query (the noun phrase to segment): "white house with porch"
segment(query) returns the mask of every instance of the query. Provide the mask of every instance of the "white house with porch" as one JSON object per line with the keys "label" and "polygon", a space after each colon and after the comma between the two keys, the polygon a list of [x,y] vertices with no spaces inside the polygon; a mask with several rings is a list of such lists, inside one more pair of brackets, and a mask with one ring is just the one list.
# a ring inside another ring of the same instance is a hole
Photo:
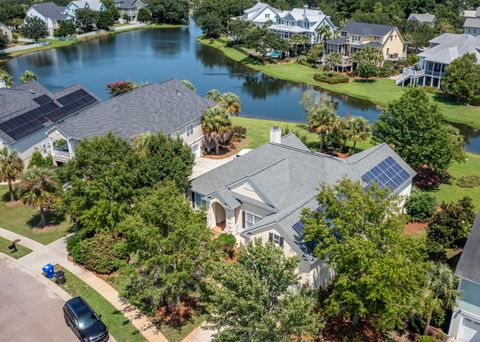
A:
{"label": "white house with porch", "polygon": [[232,233],[239,244],[244,244],[255,238],[272,241],[283,249],[287,256],[297,256],[300,260],[298,270],[303,283],[308,283],[316,287],[327,285],[331,277],[330,269],[324,266],[324,262],[312,256],[314,244],[304,239],[305,235],[300,217],[303,208],[318,209],[316,198],[319,187],[323,184],[334,184],[345,178],[361,182],[366,186],[376,181],[383,188],[389,187],[395,194],[407,197],[410,193],[414,171],[386,144],[381,144],[345,159],[310,151],[293,133],[282,137],[279,127],[274,127],[270,133],[270,143],[262,146],[190,181],[189,196],[195,209],[206,205],[208,226],[217,234]]}

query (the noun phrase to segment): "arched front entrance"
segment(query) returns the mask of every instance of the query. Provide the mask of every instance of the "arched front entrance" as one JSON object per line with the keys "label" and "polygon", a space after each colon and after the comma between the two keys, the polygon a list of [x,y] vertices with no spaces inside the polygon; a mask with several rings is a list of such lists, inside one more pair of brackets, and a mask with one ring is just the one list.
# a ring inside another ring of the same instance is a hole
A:
{"label": "arched front entrance", "polygon": [[214,223],[215,225],[213,229],[215,234],[220,234],[225,230],[226,222],[226,212],[223,206],[218,202],[213,202],[211,206],[213,214]]}

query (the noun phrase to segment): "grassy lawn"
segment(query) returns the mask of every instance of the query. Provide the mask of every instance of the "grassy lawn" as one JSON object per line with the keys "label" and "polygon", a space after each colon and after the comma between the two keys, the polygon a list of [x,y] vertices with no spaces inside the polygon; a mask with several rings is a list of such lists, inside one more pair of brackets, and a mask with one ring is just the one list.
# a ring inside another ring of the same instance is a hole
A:
{"label": "grassy lawn", "polygon": [[[189,321],[184,324],[180,327],[175,327],[164,324],[158,327],[159,329],[165,336],[170,342],[180,342],[197,327],[204,321],[204,316],[200,314],[194,314]],[[120,276],[114,276],[107,279],[107,282],[113,287],[120,293],[121,293],[123,289],[126,284],[125,278]]]}
{"label": "grassy lawn", "polygon": [[[0,227],[14,232],[44,244],[50,243],[66,235],[69,224],[65,220],[57,223],[59,224],[54,227],[47,227],[43,233],[40,229],[34,230],[32,229],[39,224],[40,220],[39,214],[37,210],[27,207],[20,203],[16,203],[12,205],[8,202],[8,187],[5,185],[0,185]],[[47,218],[52,222],[53,218]]]}
{"label": "grassy lawn", "polygon": [[[320,71],[317,69],[295,63],[285,64],[268,64],[266,65],[253,61],[244,53],[236,49],[232,48],[226,46],[227,40],[223,37],[216,40],[211,44],[209,39],[199,39],[200,43],[222,50],[226,56],[235,60],[243,63],[256,70],[277,78],[316,86],[329,91],[371,101],[376,104],[384,107],[390,102],[400,97],[403,91],[401,86],[396,86],[394,81],[386,78],[373,80],[369,82],[353,81],[348,83],[333,85],[317,82],[313,80],[313,75]],[[440,107],[446,119],[451,122],[468,124],[473,127],[480,128],[480,107],[441,101],[438,96],[430,95]]]}
{"label": "grassy lawn", "polygon": [[45,39],[40,41],[46,41],[50,42],[50,44],[46,46],[36,47],[19,51],[12,52],[5,54],[0,55],[0,57],[12,58],[27,54],[34,52],[42,51],[56,48],[61,47],[69,46],[76,43],[76,40],[64,41],[60,41],[52,39]]}
{"label": "grassy lawn", "polygon": [[451,177],[447,183],[441,184],[438,190],[433,192],[439,201],[444,201],[448,202],[455,201],[465,196],[471,197],[474,201],[476,208],[480,208],[480,187],[472,188],[463,188],[456,185],[458,178],[470,175],[479,174],[480,166],[480,156],[475,154],[467,153],[467,159],[465,163],[455,163],[448,169]]}
{"label": "grassy lawn", "polygon": [[143,335],[131,324],[127,318],[96,291],[70,272],[59,265],[55,265],[55,271],[62,269],[65,273],[66,283],[60,286],[73,297],[80,296],[84,298],[95,311],[97,314],[102,315],[102,320],[107,326],[109,331],[115,338],[119,342],[130,342],[145,341]]}
{"label": "grassy lawn", "polygon": [[0,238],[0,253],[3,253],[8,255],[16,259],[18,259],[32,252],[29,248],[23,246],[17,243],[16,246],[17,248],[17,252],[12,253],[8,248],[8,246],[13,242],[8,240],[1,237]]}
{"label": "grassy lawn", "polygon": [[[319,144],[319,139],[317,135],[307,132],[304,124],[264,120],[237,117],[233,119],[234,124],[245,126],[247,129],[247,143],[244,148],[255,148],[263,144],[268,143],[269,139],[269,134],[270,128],[274,125],[278,125],[282,128],[282,132],[285,132],[287,128],[292,132],[298,133],[298,136],[304,135],[307,139],[306,145],[313,150],[318,150]],[[448,182],[440,185],[438,189],[432,192],[439,201],[456,201],[464,196],[468,196],[472,198],[477,208],[480,208],[480,187],[472,188],[463,188],[456,185],[456,180],[460,177],[479,173],[480,167],[480,156],[475,154],[467,153],[467,159],[465,163],[455,163],[449,168],[449,172],[452,176]],[[358,145],[358,149],[362,150],[374,145],[369,140]]]}

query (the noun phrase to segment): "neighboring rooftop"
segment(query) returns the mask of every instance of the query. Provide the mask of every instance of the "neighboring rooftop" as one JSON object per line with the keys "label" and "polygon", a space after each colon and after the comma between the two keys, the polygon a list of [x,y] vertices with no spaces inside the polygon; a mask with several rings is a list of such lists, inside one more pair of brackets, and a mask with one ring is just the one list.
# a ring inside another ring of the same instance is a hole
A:
{"label": "neighboring rooftop", "polygon": [[208,107],[215,105],[212,101],[205,99],[183,85],[182,81],[173,79],[159,84],[155,83],[149,84],[127,93],[109,99],[83,111],[77,115],[73,116],[56,126],[58,130],[70,138],[80,140],[105,134],[110,131],[127,140],[140,133],[161,131],[166,134],[170,134],[187,124],[201,118]]}
{"label": "neighboring rooftop", "polygon": [[445,64],[449,64],[457,58],[469,53],[474,53],[479,61],[480,59],[480,38],[475,36],[470,35],[447,33],[445,33],[429,41],[432,46],[418,55],[426,59],[424,60]]}
{"label": "neighboring rooftop", "polygon": [[475,17],[477,18],[466,18],[466,19],[463,25],[464,28],[480,28],[480,17]]}
{"label": "neighboring rooftop", "polygon": [[479,210],[462,253],[459,261],[457,265],[455,273],[460,277],[469,280],[478,284],[480,284],[480,215],[480,210]]}
{"label": "neighboring rooftop", "polygon": [[372,36],[383,37],[390,32],[395,29],[395,26],[385,25],[374,24],[361,22],[350,22],[340,30],[348,33],[359,35],[366,36]]}
{"label": "neighboring rooftop", "polygon": [[50,125],[63,119],[69,115],[74,113],[98,101],[97,97],[79,85],[73,85],[55,92],[51,92],[36,81],[30,81],[30,82],[9,88],[4,88],[0,89],[0,139],[8,144],[11,144]]}
{"label": "neighboring rooftop", "polygon": [[63,7],[59,6],[52,2],[46,2],[44,3],[40,3],[32,5],[31,8],[35,9],[38,13],[45,17],[50,18],[57,21],[62,20],[66,20],[70,17],[68,15],[64,13],[65,9],[65,7]]}
{"label": "neighboring rooftop", "polygon": [[136,9],[140,0],[115,0],[115,5],[117,8],[124,9]]}
{"label": "neighboring rooftop", "polygon": [[76,1],[71,1],[70,4],[72,4],[72,3],[78,7],[80,9],[88,8],[88,9],[96,11],[100,11],[102,8],[103,4],[101,1],[97,0],[74,0]]}
{"label": "neighboring rooftop", "polygon": [[420,23],[425,24],[431,24],[435,22],[436,18],[436,16],[428,13],[411,13],[408,18],[407,21],[411,21],[414,20]]}

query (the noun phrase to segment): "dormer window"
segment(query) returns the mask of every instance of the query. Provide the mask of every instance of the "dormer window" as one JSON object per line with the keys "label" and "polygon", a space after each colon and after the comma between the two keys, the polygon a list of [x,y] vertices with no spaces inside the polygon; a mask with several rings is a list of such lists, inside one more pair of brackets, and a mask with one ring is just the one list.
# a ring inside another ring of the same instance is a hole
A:
{"label": "dormer window", "polygon": [[270,17],[270,13],[266,13],[265,16],[266,19],[269,19]]}

